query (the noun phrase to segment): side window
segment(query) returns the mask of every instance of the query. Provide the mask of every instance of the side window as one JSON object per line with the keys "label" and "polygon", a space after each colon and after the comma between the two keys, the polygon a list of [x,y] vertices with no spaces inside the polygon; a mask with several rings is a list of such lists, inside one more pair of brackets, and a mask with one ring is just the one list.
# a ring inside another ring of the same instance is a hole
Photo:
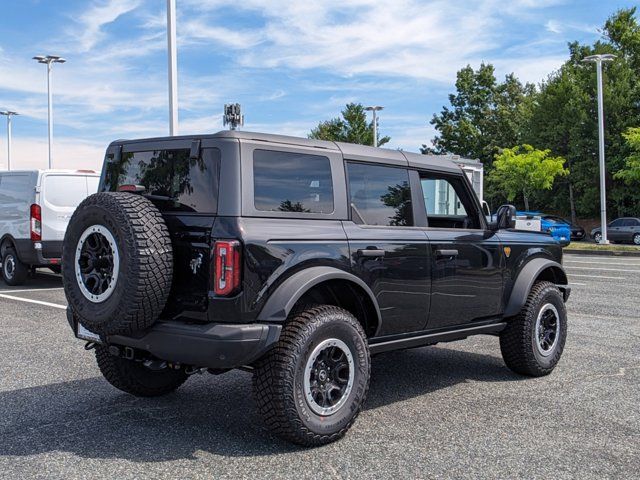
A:
{"label": "side window", "polygon": [[201,158],[195,159],[190,158],[190,149],[177,149],[173,150],[164,150],[125,152],[119,162],[110,162],[106,164],[104,191],[117,191],[128,186],[141,186],[145,188],[144,195],[161,206],[162,211],[176,211],[206,213],[215,213],[217,209],[218,177],[220,158],[220,151],[216,149],[204,149]]}
{"label": "side window", "polygon": [[30,193],[29,188],[29,175],[7,174],[0,177],[0,201],[9,203],[24,202],[27,197]]}
{"label": "side window", "polygon": [[413,220],[410,185],[407,169],[356,163],[347,163],[351,209],[353,218],[356,223],[385,226],[413,226]]}
{"label": "side window", "polygon": [[476,229],[482,228],[471,197],[460,178],[449,178],[435,175],[421,174],[421,183],[429,227],[444,228],[453,228]]}
{"label": "side window", "polygon": [[256,209],[262,211],[312,213],[331,214],[334,210],[333,188],[330,162],[329,158],[322,156],[288,152],[261,150],[255,150],[253,159],[254,189],[254,204]]}
{"label": "side window", "polygon": [[610,227],[619,227],[623,226],[624,222],[624,220],[622,219],[618,219],[611,222]]}

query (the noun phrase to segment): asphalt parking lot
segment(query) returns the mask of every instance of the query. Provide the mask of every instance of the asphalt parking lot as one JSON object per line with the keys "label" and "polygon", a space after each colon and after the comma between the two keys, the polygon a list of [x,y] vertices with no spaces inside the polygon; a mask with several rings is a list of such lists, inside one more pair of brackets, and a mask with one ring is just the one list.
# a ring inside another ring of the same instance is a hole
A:
{"label": "asphalt parking lot", "polygon": [[10,288],[0,282],[0,478],[356,478],[410,477],[415,478],[640,478],[640,257],[564,256],[573,290],[569,305],[569,337],[563,358],[552,376],[527,380],[508,371],[501,359],[496,337],[473,337],[461,342],[381,355],[373,359],[371,390],[364,411],[344,440],[321,448],[303,449],[285,443],[267,433],[254,409],[249,372],[233,372],[218,376],[194,376],[178,392],[159,399],[137,399],[115,390],[101,378],[91,352],[85,352],[82,342],[73,339],[64,315],[65,300],[59,276],[41,272],[24,287]]}

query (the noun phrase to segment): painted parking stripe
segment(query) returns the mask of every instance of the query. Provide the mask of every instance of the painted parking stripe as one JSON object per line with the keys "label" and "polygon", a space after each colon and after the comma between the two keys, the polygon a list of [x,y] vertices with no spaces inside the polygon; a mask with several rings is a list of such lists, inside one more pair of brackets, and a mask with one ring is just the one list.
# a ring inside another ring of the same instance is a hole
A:
{"label": "painted parking stripe", "polygon": [[616,272],[621,272],[640,273],[640,269],[631,270],[629,269],[604,268],[592,267],[567,266],[568,269],[587,270],[605,271]]}
{"label": "painted parking stripe", "polygon": [[14,300],[23,302],[36,304],[55,308],[62,309],[66,310],[67,306],[38,300],[28,299],[23,298],[4,294],[0,294],[0,298],[5,298],[10,300]]}
{"label": "painted parking stripe", "polygon": [[614,277],[610,276],[594,275],[589,275],[573,274],[569,274],[569,277],[584,277],[594,279],[612,279],[627,280],[627,278],[625,277]]}
{"label": "painted parking stripe", "polygon": [[625,262],[625,263],[603,262],[587,261],[571,260],[567,260],[565,259],[563,263],[573,263],[577,264],[596,265],[609,265],[632,266],[640,266],[640,263]]}
{"label": "painted parking stripe", "polygon": [[51,288],[46,288],[24,289],[8,289],[0,290],[0,293],[21,293],[32,292],[47,291],[58,290],[62,290],[65,288],[63,287],[53,287]]}

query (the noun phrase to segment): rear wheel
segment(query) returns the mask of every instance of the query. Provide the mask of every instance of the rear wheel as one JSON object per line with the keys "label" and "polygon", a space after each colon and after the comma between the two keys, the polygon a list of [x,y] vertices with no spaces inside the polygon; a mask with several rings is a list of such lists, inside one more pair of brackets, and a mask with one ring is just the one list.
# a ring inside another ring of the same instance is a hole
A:
{"label": "rear wheel", "polygon": [[289,441],[306,446],[322,445],[340,439],[352,425],[360,411],[368,390],[370,371],[370,358],[365,334],[360,324],[349,312],[334,306],[320,306],[307,309],[291,317],[284,328],[279,341],[257,364],[254,376],[254,391],[258,407],[268,427],[276,434]]}
{"label": "rear wheel", "polygon": [[635,235],[634,233],[632,240],[634,245],[640,245],[640,233],[636,233]]}
{"label": "rear wheel", "polygon": [[15,251],[12,247],[8,247],[6,250],[2,260],[2,276],[6,284],[13,286],[22,285],[27,279],[29,271],[28,267],[20,261]]}
{"label": "rear wheel", "polygon": [[519,315],[511,320],[500,335],[500,345],[503,358],[507,366],[516,373],[531,376],[541,376],[549,374],[554,369],[562,354],[566,340],[567,330],[567,315],[563,298],[557,287],[551,282],[543,281],[537,283],[533,286],[526,302]]}
{"label": "rear wheel", "polygon": [[105,379],[115,387],[129,394],[141,397],[151,397],[165,395],[177,389],[187,380],[188,376],[183,370],[174,370],[167,368],[160,370],[152,370],[146,367],[142,363],[121,358],[113,355],[108,351],[108,347],[98,344],[95,349],[98,366]]}

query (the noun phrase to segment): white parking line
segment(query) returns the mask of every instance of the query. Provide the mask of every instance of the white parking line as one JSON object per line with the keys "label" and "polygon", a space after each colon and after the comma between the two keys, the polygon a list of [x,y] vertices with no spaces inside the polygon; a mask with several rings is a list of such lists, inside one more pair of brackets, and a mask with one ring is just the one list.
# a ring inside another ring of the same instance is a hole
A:
{"label": "white parking line", "polygon": [[4,294],[0,294],[0,298],[3,298],[30,303],[66,310],[67,306],[53,303],[36,300],[22,298]]}
{"label": "white parking line", "polygon": [[53,287],[51,288],[45,288],[23,289],[17,289],[13,290],[9,289],[0,290],[0,293],[17,293],[32,292],[45,291],[58,290],[62,290],[65,288],[63,287]]}
{"label": "white parking line", "polygon": [[564,260],[563,264],[564,263],[574,263],[578,264],[597,265],[610,265],[631,266],[640,266],[640,263],[624,262],[625,263],[603,262],[588,261],[572,260]]}
{"label": "white parking line", "polygon": [[584,283],[572,282],[568,285],[571,286],[585,286],[588,285]]}
{"label": "white parking line", "polygon": [[589,275],[573,274],[569,274],[569,277],[583,277],[595,279],[612,279],[627,280],[627,278],[625,277],[614,277],[610,276],[594,275]]}
{"label": "white parking line", "polygon": [[605,271],[616,272],[623,272],[640,273],[640,269],[633,270],[625,269],[608,268],[588,267],[567,266],[567,269],[589,270]]}

